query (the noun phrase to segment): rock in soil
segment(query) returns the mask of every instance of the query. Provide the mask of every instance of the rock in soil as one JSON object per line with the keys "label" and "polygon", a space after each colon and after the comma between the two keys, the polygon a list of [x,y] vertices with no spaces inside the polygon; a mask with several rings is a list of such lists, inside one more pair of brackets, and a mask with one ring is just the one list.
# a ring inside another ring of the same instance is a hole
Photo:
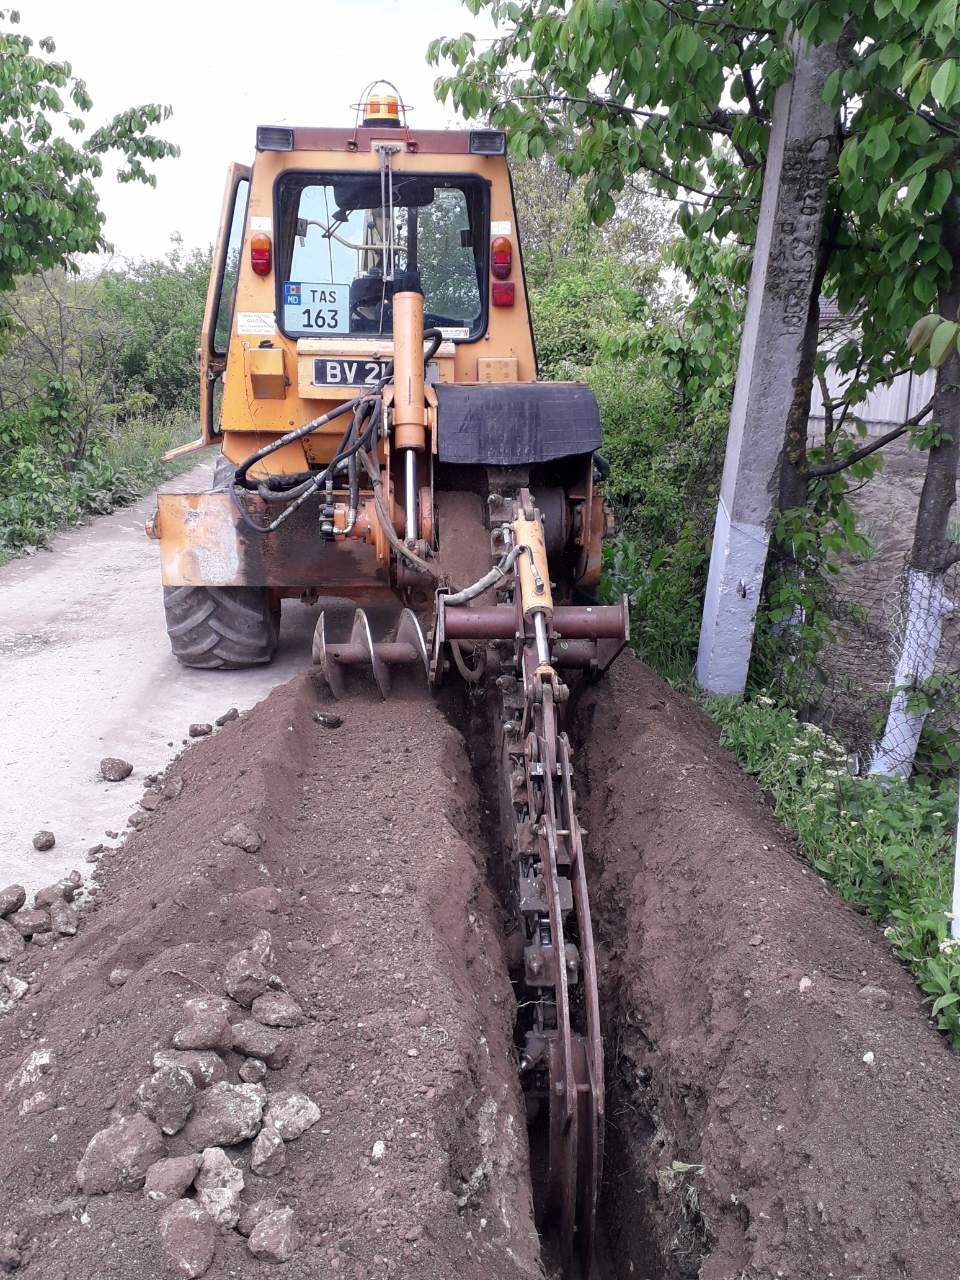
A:
{"label": "rock in soil", "polygon": [[208,723],[193,723],[189,726],[188,733],[190,738],[198,738],[207,736],[211,734],[213,730],[213,726]]}
{"label": "rock in soil", "polygon": [[237,1051],[249,1056],[266,1060],[280,1051],[285,1039],[282,1031],[272,1027],[267,1027],[251,1019],[246,1019],[231,1026],[232,1047]]}
{"label": "rock in soil", "polygon": [[223,1082],[212,1085],[198,1094],[192,1113],[183,1131],[183,1137],[195,1149],[217,1146],[229,1146],[254,1137],[260,1128],[267,1094],[263,1086],[255,1084],[233,1084]]}
{"label": "rock in soil", "polygon": [[264,1126],[272,1126],[286,1142],[296,1140],[322,1117],[318,1105],[302,1092],[295,1090],[282,1090],[270,1095],[267,1110],[264,1116]]}
{"label": "rock in soil", "polygon": [[161,794],[163,799],[168,800],[177,799],[182,794],[184,783],[182,776],[175,775],[166,779],[163,784]]}
{"label": "rock in soil", "polygon": [[26,892],[24,886],[17,884],[12,884],[0,890],[0,916],[8,915],[24,906],[26,899]]}
{"label": "rock in soil", "polygon": [[179,1200],[168,1206],[161,1215],[159,1232],[161,1243],[169,1261],[177,1274],[189,1280],[196,1280],[208,1271],[214,1259],[216,1248],[216,1228],[212,1220],[197,1202],[190,1200]]}
{"label": "rock in soil", "polygon": [[25,938],[30,938],[37,934],[48,933],[51,928],[50,914],[46,911],[34,909],[21,909],[6,917],[6,921],[10,925]]}
{"label": "rock in soil", "polygon": [[148,812],[154,812],[158,807],[161,801],[161,797],[159,793],[152,790],[147,790],[140,798],[139,803],[142,809]]}
{"label": "rock in soil", "polygon": [[144,1187],[144,1194],[151,1203],[157,1205],[164,1205],[180,1199],[191,1186],[200,1167],[202,1157],[199,1153],[187,1156],[171,1157],[162,1159],[153,1164],[147,1172]]}
{"label": "rock in soil", "polygon": [[245,1059],[238,1069],[238,1074],[241,1081],[245,1083],[259,1083],[265,1079],[268,1069],[265,1061],[255,1057],[250,1057]]}
{"label": "rock in soil", "polygon": [[248,824],[242,822],[235,824],[226,830],[221,837],[222,843],[229,846],[237,847],[247,853],[253,854],[258,852],[262,845],[262,838],[259,832]]}
{"label": "rock in soil", "polygon": [[41,830],[34,835],[32,842],[35,849],[39,851],[48,851],[54,847],[56,842],[55,836],[53,832],[46,830]]}
{"label": "rock in soil", "polygon": [[49,910],[50,920],[52,931],[61,935],[72,936],[77,933],[79,926],[79,914],[75,906],[70,902],[60,899],[51,903]]}
{"label": "rock in soil", "polygon": [[183,1068],[189,1072],[197,1089],[203,1089],[215,1084],[229,1079],[229,1072],[225,1062],[215,1051],[191,1051],[161,1050],[153,1055],[152,1064],[155,1072],[169,1065]]}
{"label": "rock in soil", "polygon": [[9,924],[4,920],[0,919],[0,963],[7,963],[14,959],[23,952],[26,946],[26,940],[22,933]]}
{"label": "rock in soil", "polygon": [[231,1007],[228,1001],[214,997],[189,1000],[185,1002],[184,1011],[188,1020],[173,1036],[173,1047],[182,1050],[215,1050],[229,1047],[231,1043],[231,1032],[227,1014]]}
{"label": "rock in soil", "polygon": [[300,1240],[294,1217],[294,1210],[288,1207],[270,1214],[261,1220],[248,1237],[248,1246],[253,1256],[273,1262],[285,1262],[292,1258],[299,1246]]}
{"label": "rock in soil", "polygon": [[239,710],[235,707],[231,707],[224,713],[215,719],[215,723],[217,727],[222,727],[229,722],[239,718]]}
{"label": "rock in soil", "polygon": [[243,1237],[248,1237],[258,1224],[277,1209],[276,1201],[272,1198],[258,1200],[242,1207],[240,1217],[237,1224],[237,1230]]}
{"label": "rock in soil", "polygon": [[286,992],[268,992],[254,999],[251,1008],[253,1018],[264,1025],[272,1027],[294,1028],[303,1025],[306,1021],[306,1017],[300,1005]]}
{"label": "rock in soil", "polygon": [[82,879],[77,872],[37,891],[34,898],[34,908],[47,908],[53,903],[59,901],[72,902],[76,896],[78,889],[82,883]]}
{"label": "rock in soil", "polygon": [[80,1190],[86,1194],[99,1194],[123,1190],[135,1190],[143,1186],[148,1169],[165,1154],[162,1137],[159,1129],[143,1115],[137,1114],[131,1117],[121,1119],[99,1132],[91,1139],[77,1168],[76,1177]]}
{"label": "rock in soil", "polygon": [[313,718],[318,724],[327,729],[336,729],[342,726],[343,722],[343,718],[338,715],[320,711],[314,713]]}
{"label": "rock in soil", "polygon": [[101,760],[99,768],[102,777],[109,782],[120,782],[129,777],[133,771],[133,764],[122,759],[114,757],[108,757]]}
{"label": "rock in soil", "polygon": [[136,1094],[135,1101],[139,1109],[167,1135],[176,1134],[182,1129],[192,1108],[197,1089],[190,1072],[183,1067],[170,1064],[160,1068],[147,1080],[142,1083]]}
{"label": "rock in soil", "polygon": [[229,1230],[236,1226],[240,1213],[240,1202],[244,1184],[243,1174],[220,1147],[209,1147],[203,1151],[201,1167],[195,1181],[198,1202],[220,1229]]}
{"label": "rock in soil", "polygon": [[230,997],[243,1007],[249,1008],[257,997],[266,992],[270,981],[270,975],[261,962],[250,950],[239,952],[230,958],[224,970],[224,987]]}
{"label": "rock in soil", "polygon": [[281,1172],[286,1162],[286,1154],[284,1140],[272,1125],[265,1124],[253,1142],[250,1155],[250,1171],[261,1177],[271,1177]]}
{"label": "rock in soil", "polygon": [[108,982],[111,987],[118,988],[123,986],[129,979],[132,975],[132,970],[124,967],[117,967],[112,970],[108,976]]}

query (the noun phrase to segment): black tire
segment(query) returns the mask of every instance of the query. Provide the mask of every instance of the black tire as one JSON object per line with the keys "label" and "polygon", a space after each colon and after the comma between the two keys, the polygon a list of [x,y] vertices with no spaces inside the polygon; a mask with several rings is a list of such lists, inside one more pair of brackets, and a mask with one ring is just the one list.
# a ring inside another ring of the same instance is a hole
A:
{"label": "black tire", "polygon": [[189,667],[211,669],[234,669],[270,663],[275,655],[278,643],[280,611],[265,588],[247,587],[180,587],[164,587],[164,602],[167,629],[173,653],[181,664]]}

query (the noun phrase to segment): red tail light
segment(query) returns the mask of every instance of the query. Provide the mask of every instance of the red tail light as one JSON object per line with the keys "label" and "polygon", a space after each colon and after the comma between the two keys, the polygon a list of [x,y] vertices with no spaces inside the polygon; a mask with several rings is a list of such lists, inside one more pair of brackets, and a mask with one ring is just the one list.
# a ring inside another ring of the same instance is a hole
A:
{"label": "red tail light", "polygon": [[515,286],[514,282],[504,282],[494,281],[492,284],[492,291],[491,296],[492,304],[497,307],[512,307],[515,303]]}
{"label": "red tail light", "polygon": [[250,258],[252,270],[259,276],[265,276],[270,274],[272,267],[272,244],[269,234],[258,232],[252,235],[250,241]]}
{"label": "red tail light", "polygon": [[512,243],[506,236],[497,236],[491,242],[491,273],[497,280],[504,280],[509,277],[512,267]]}

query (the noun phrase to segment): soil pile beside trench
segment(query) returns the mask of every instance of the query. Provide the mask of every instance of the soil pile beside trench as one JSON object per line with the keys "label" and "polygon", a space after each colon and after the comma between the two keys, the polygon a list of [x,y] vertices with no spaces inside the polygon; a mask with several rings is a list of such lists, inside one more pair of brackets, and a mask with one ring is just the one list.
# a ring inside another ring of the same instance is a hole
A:
{"label": "soil pile beside trench", "polygon": [[843,903],[804,862],[753,786],[719,744],[717,728],[640,664],[625,656],[580,706],[581,766],[586,760],[591,898],[598,941],[607,1052],[609,1125],[604,1196],[606,1224],[619,1276],[876,1280],[954,1280],[958,1273],[960,1166],[956,1155],[960,1084],[957,1059],[929,1024],[917,991],[874,926]]}
{"label": "soil pile beside trench", "polygon": [[[344,724],[329,729],[313,720],[318,696],[306,676],[276,691],[264,704],[183,755],[169,770],[169,797],[97,873],[105,889],[75,939],[28,953],[19,970],[34,986],[0,1028],[0,1263],[41,1280],[139,1280],[172,1274],[159,1243],[159,1215],[140,1189],[81,1196],[74,1174],[93,1134],[134,1111],[133,1096],[184,1022],[185,1001],[224,996],[224,966],[260,930],[270,930],[279,979],[307,1014],[306,1024],[286,1032],[290,1060],[263,1080],[268,1096],[281,1089],[301,1090],[320,1107],[320,1119],[286,1149],[286,1167],[270,1178],[251,1173],[249,1141],[227,1149],[245,1178],[244,1204],[266,1197],[277,1208],[292,1206],[302,1241],[288,1272],[299,1277],[532,1277],[540,1274],[529,1200],[523,1108],[510,1051],[514,1004],[475,836],[474,790],[461,739],[426,695],[383,703],[357,698],[332,707]],[[219,1234],[209,1278],[276,1276],[276,1267],[253,1256],[237,1230]],[[242,822],[261,838],[253,853],[222,842],[223,833]],[[192,1149],[183,1131],[164,1140],[171,1157]],[[242,1056],[224,1051],[230,1081],[237,1082]],[[250,1010],[230,1005],[230,1023],[250,1018]]]}

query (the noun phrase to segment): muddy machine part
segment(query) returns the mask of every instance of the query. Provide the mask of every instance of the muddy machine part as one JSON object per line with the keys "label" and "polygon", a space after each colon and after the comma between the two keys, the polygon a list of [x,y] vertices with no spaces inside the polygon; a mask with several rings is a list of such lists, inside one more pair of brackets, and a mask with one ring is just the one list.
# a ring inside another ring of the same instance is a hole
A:
{"label": "muddy machine part", "polygon": [[522,968],[515,976],[521,1018],[517,1028],[521,1078],[531,1114],[538,1118],[530,1138],[546,1155],[544,1174],[534,1179],[538,1222],[545,1235],[553,1235],[565,1276],[589,1277],[592,1266],[597,1205],[603,1157],[604,1079],[596,964],[580,824],[577,817],[572,748],[562,726],[571,691],[563,676],[599,675],[626,645],[629,625],[626,599],[613,606],[554,606],[542,518],[529,491],[523,488],[515,499],[513,519],[498,530],[503,555],[499,567],[511,564],[514,570],[498,605],[471,605],[472,591],[438,594],[431,667],[434,684],[463,661],[448,657],[464,646],[482,646],[481,666],[489,672],[498,693],[501,839],[508,870],[508,890],[523,939]]}

